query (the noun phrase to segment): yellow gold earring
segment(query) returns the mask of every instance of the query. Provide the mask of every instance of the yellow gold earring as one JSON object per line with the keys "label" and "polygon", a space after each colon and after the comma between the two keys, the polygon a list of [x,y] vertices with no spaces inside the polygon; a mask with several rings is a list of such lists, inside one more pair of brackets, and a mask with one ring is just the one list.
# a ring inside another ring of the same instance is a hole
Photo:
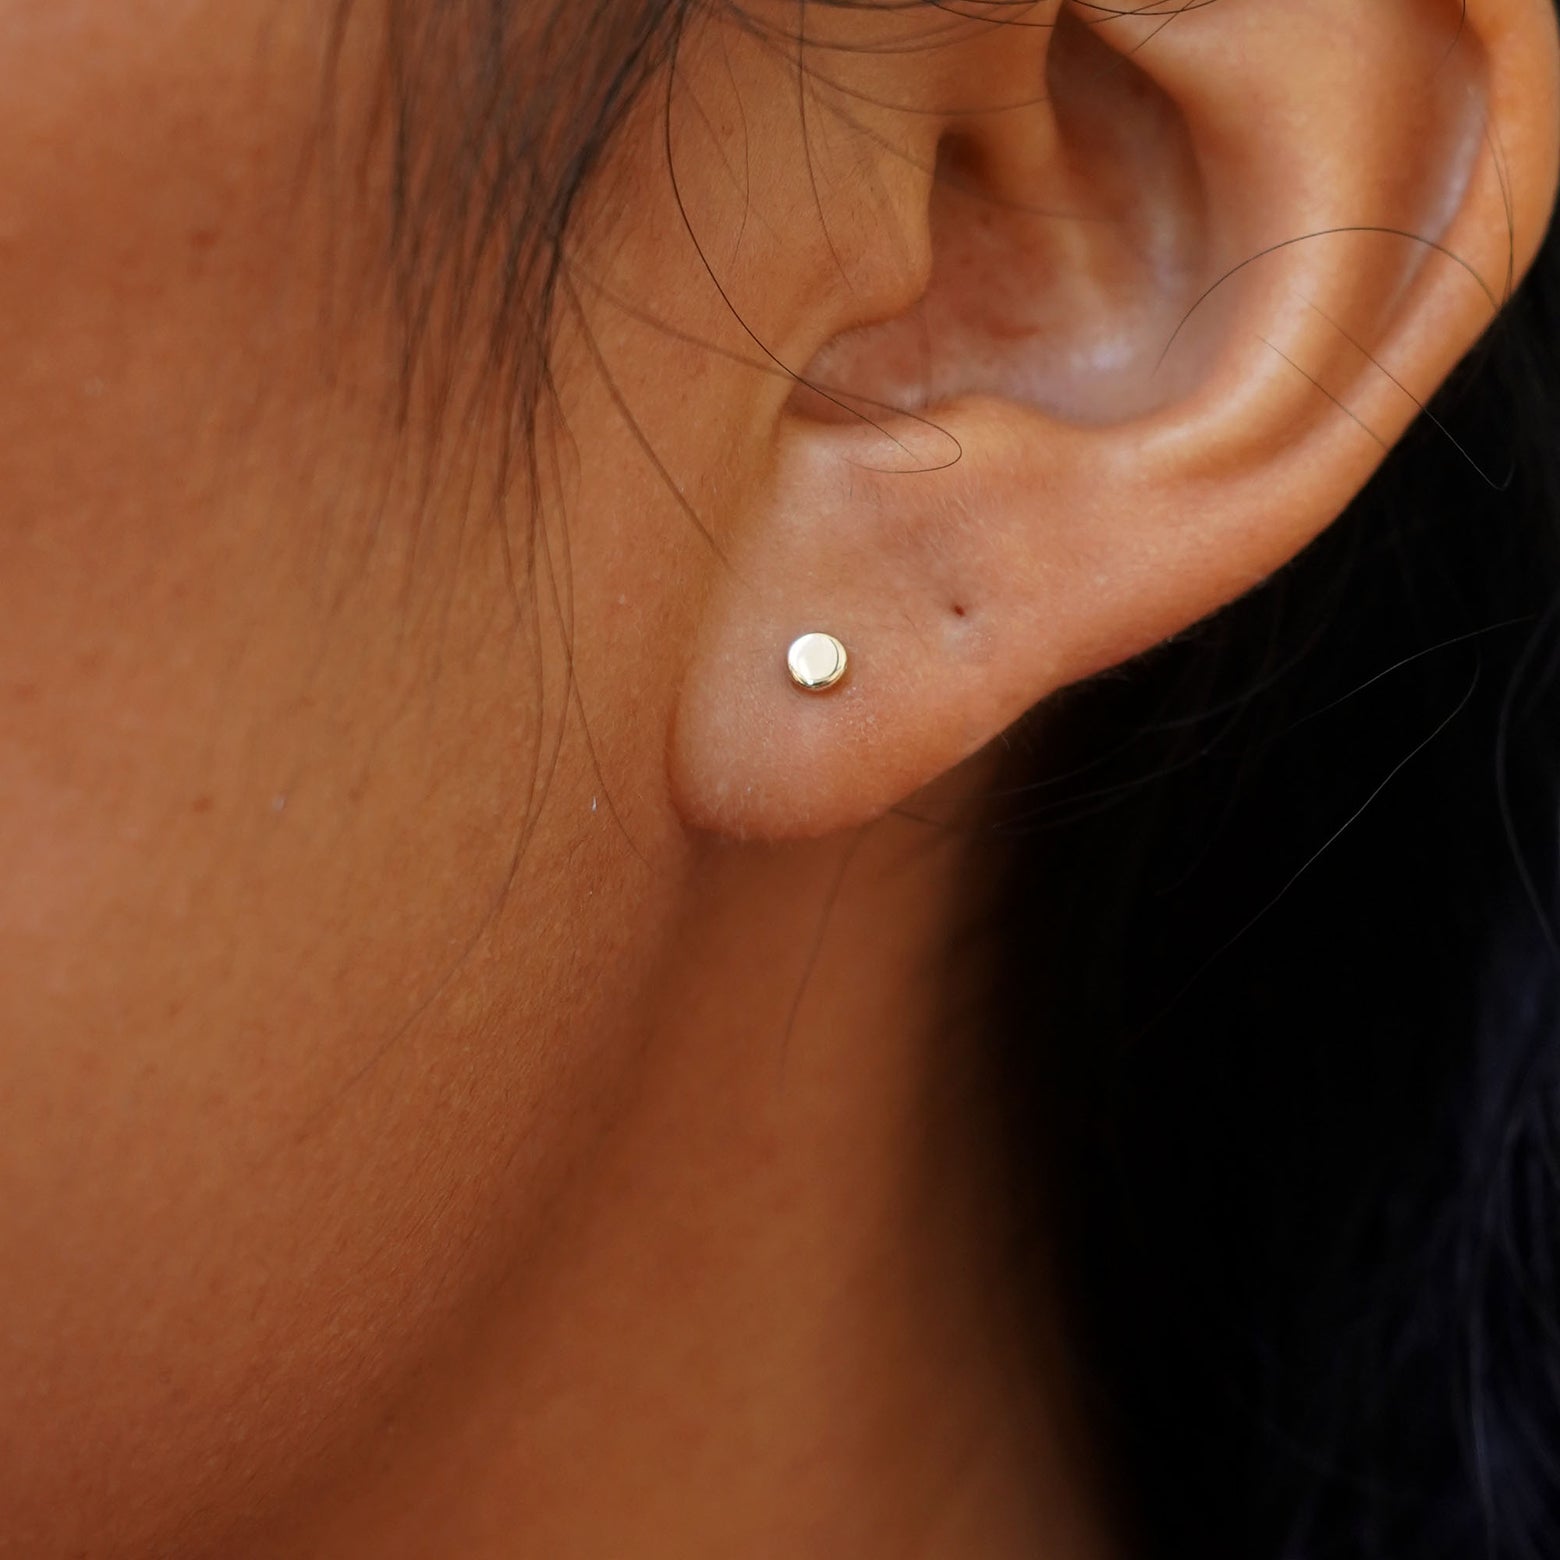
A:
{"label": "yellow gold earring", "polygon": [[821,692],[837,685],[845,674],[848,658],[844,645],[832,635],[822,632],[808,632],[795,639],[787,651],[786,662],[792,680],[801,689],[812,692]]}

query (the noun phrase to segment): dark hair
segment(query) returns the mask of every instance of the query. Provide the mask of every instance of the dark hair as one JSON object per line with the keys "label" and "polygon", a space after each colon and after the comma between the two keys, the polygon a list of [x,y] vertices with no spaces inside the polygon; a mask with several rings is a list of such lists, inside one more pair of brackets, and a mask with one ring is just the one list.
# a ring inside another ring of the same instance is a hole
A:
{"label": "dark hair", "polygon": [[[993,824],[1003,869],[995,931],[1003,960],[991,1029],[1012,1110],[1014,1163],[1060,1229],[1074,1325],[1145,1552],[1245,1560],[1544,1556],[1560,1546],[1560,1317],[1560,954],[1554,922],[1560,825],[1560,245],[1550,238],[1532,275],[1483,342],[1337,525],[1278,576],[1173,643],[1056,698],[1016,732]],[[523,39],[511,0],[387,0],[389,80],[382,122],[392,173],[392,242],[415,361],[442,286],[457,300],[484,266],[497,281],[490,354],[524,419],[546,391],[547,320],[568,282],[559,247],[603,147],[674,49],[696,0],[588,0],[525,18],[526,69],[507,69]]]}
{"label": "dark hair", "polygon": [[1560,1553],[1560,953],[1555,933],[1560,766],[1560,247],[1552,233],[1531,276],[1484,341],[1336,525],[1281,574],[1178,641],[1056,700],[1016,762],[1001,929],[1003,1038],[1020,1160],[1054,1188],[1070,1251],[1074,1325],[1093,1350],[1098,1396],[1151,1552],[1215,1557],[1537,1557]]}

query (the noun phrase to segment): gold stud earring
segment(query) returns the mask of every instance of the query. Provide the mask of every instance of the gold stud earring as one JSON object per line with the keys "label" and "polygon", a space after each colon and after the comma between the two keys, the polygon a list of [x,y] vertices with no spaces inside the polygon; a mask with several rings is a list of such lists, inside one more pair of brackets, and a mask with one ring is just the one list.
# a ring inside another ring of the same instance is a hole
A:
{"label": "gold stud earring", "polygon": [[789,647],[786,658],[788,670],[793,681],[799,688],[812,692],[821,692],[838,684],[845,674],[848,658],[844,645],[832,635],[821,632],[808,632],[795,639]]}

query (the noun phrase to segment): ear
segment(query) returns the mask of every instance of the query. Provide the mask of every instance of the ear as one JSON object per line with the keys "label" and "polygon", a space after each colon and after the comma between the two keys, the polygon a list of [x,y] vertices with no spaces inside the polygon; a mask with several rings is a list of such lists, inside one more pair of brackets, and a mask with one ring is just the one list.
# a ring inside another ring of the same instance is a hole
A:
{"label": "ear", "polygon": [[[1344,508],[1435,388],[1486,326],[1541,242],[1556,183],[1557,48],[1550,0],[1251,0],[1178,7],[995,6],[943,48],[830,50],[804,59],[811,113],[834,124],[811,140],[815,191],[861,187],[863,158],[879,160],[874,199],[895,201],[881,241],[930,262],[911,306],[863,326],[859,294],[819,279],[812,293],[838,310],[800,388],[774,417],[771,475],[740,513],[678,704],[670,759],[674,793],[688,822],[736,836],[773,839],[817,834],[867,822],[973,753],[1055,688],[1126,658],[1207,614],[1284,563]],[[850,656],[845,678],[826,692],[803,692],[786,673],[787,645],[809,629],[838,636]],[[935,178],[894,174],[935,145]]]}

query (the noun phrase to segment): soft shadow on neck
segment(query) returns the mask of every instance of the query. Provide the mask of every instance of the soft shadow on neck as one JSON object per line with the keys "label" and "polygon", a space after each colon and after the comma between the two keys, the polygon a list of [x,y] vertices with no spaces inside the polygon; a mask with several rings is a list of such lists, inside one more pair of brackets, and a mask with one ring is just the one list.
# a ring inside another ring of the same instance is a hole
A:
{"label": "soft shadow on neck", "polygon": [[971,919],[969,832],[945,794],[850,837],[776,849],[701,842],[656,994],[635,1037],[635,1079],[525,1253],[413,1391],[325,1535],[291,1551],[334,1556],[592,1557],[815,1556],[1097,1559],[1116,1554],[1048,1285],[1023,1273],[980,1014],[983,974]]}

